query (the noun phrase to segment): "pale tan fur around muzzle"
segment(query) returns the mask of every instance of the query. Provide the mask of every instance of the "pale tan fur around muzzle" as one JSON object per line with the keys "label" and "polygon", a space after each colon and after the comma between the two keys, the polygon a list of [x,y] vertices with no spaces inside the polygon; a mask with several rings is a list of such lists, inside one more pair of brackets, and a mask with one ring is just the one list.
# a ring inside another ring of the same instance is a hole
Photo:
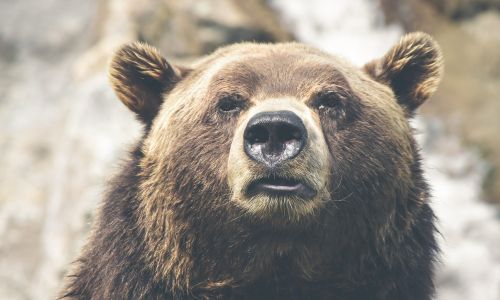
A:
{"label": "pale tan fur around muzzle", "polygon": [[[291,97],[269,99],[258,103],[242,116],[235,132],[230,151],[228,163],[228,180],[232,195],[231,199],[250,213],[263,218],[281,216],[291,221],[297,220],[302,216],[314,213],[329,197],[328,187],[330,166],[331,162],[329,151],[317,116],[304,104]],[[272,199],[264,194],[251,197],[246,196],[246,191],[250,183],[270,172],[266,167],[252,160],[244,152],[244,131],[249,120],[255,115],[262,112],[282,111],[283,110],[291,111],[301,118],[308,133],[308,139],[304,148],[298,156],[286,162],[274,171],[273,174],[281,177],[300,180],[308,185],[316,191],[316,196],[312,199],[305,200],[292,196],[284,198]]]}

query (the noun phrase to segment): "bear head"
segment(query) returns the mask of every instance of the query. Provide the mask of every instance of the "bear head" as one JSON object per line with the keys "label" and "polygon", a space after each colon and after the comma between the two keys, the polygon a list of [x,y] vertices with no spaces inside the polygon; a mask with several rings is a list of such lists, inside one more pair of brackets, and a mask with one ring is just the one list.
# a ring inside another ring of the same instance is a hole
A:
{"label": "bear head", "polygon": [[[427,189],[420,170],[418,151],[409,121],[415,111],[436,89],[442,74],[442,57],[439,48],[432,38],[423,33],[413,33],[405,36],[382,57],[359,68],[340,58],[299,43],[269,44],[242,43],[221,48],[188,68],[170,64],[153,48],[142,43],[127,44],[117,52],[111,64],[110,76],[113,87],[121,101],[138,116],[145,126],[145,134],[140,146],[141,152],[138,194],[141,225],[150,244],[152,257],[168,256],[171,260],[161,267],[165,270],[184,262],[172,258],[178,252],[196,252],[196,240],[206,240],[204,251],[241,249],[237,245],[248,244],[247,251],[265,239],[267,244],[262,252],[286,254],[296,248],[309,249],[296,255],[314,256],[313,244],[320,240],[339,249],[371,239],[383,240],[396,228],[403,230],[413,222],[414,211],[427,200]],[[308,264],[304,258],[301,268],[306,270]]]}

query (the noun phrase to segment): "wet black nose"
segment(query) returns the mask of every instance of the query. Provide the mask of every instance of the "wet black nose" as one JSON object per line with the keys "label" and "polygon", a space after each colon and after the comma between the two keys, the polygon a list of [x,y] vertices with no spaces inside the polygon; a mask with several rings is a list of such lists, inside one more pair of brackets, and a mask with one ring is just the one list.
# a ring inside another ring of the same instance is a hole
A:
{"label": "wet black nose", "polygon": [[298,155],[304,147],[307,141],[307,131],[301,119],[293,112],[284,110],[284,111],[263,112],[257,114],[250,119],[244,133],[244,149],[246,154],[252,159],[264,164],[269,167],[273,167],[288,160],[292,159]]}

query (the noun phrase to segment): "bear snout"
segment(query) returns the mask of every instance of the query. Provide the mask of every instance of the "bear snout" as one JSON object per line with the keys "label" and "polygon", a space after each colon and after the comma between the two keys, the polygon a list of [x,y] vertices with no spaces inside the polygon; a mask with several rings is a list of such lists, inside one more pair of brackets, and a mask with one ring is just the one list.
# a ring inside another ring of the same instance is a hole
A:
{"label": "bear snout", "polygon": [[296,157],[302,151],[306,144],[308,135],[302,119],[290,110],[282,110],[281,111],[261,112],[253,116],[249,121],[244,132],[244,151],[249,158],[269,168],[273,168],[283,163]]}
{"label": "bear snout", "polygon": [[261,221],[267,220],[272,221],[273,226],[281,222],[285,224],[293,223],[307,216],[314,217],[314,212],[322,207],[329,197],[330,167],[331,162],[327,144],[322,132],[321,126],[308,106],[294,97],[280,97],[267,99],[258,102],[250,109],[240,116],[241,120],[235,131],[231,145],[227,166],[228,182],[231,192],[231,200],[252,214],[259,216],[255,219]]}

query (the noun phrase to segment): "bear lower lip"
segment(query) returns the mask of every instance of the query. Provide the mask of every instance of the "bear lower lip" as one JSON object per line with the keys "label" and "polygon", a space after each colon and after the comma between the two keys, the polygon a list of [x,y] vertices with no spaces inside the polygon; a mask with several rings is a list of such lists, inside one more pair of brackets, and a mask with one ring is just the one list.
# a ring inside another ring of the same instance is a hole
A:
{"label": "bear lower lip", "polygon": [[311,188],[307,185],[299,181],[294,179],[276,178],[262,178],[251,183],[248,188],[247,192],[249,196],[253,196],[259,194],[267,194],[273,196],[298,196],[302,198],[311,198],[315,196],[316,192]]}

